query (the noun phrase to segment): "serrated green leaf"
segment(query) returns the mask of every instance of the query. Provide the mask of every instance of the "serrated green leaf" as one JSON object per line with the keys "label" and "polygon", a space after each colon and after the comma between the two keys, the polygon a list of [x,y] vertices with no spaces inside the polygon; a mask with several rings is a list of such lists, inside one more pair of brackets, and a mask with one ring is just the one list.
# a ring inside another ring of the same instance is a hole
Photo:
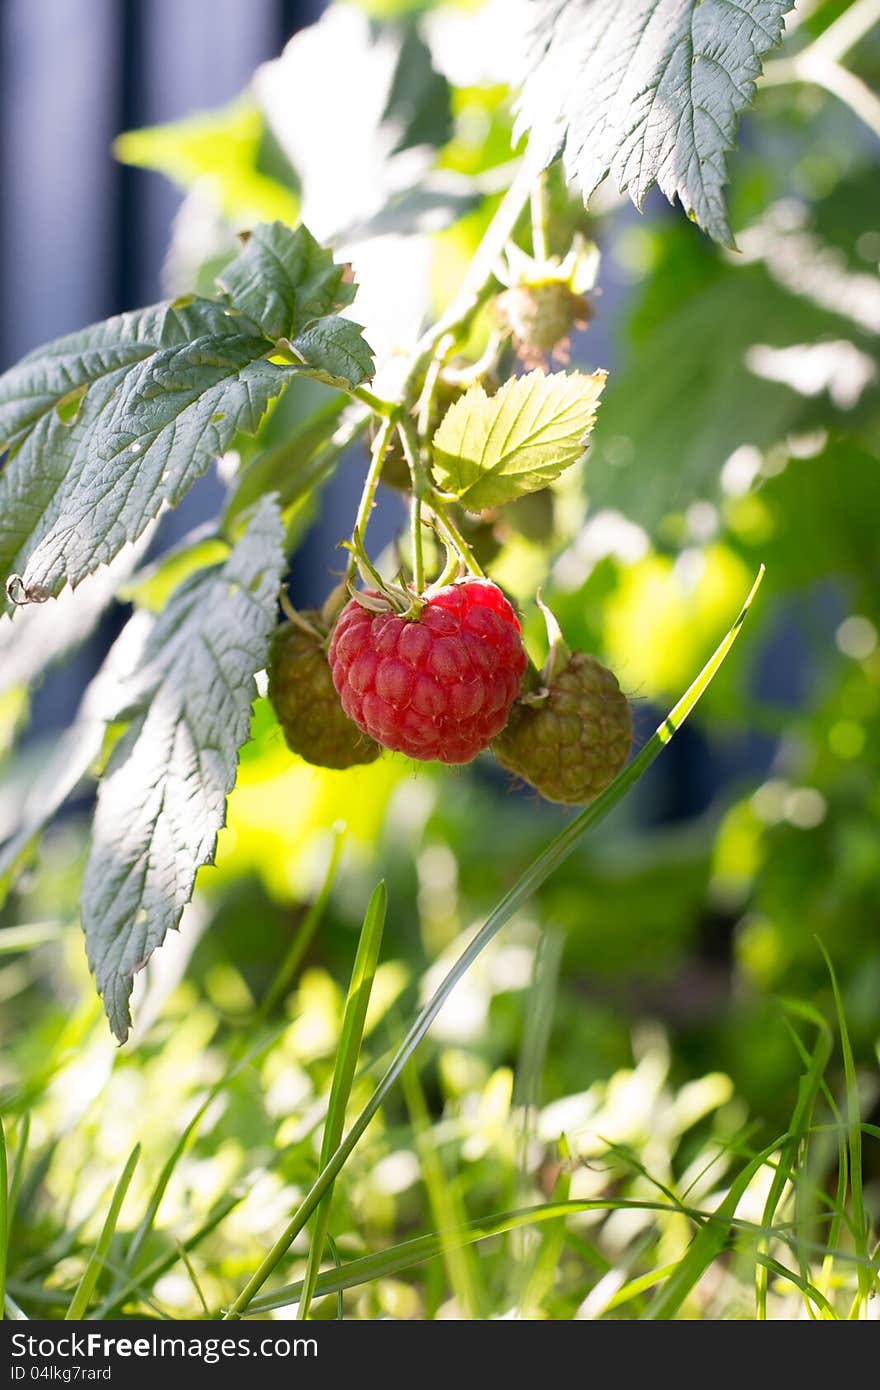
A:
{"label": "serrated green leaf", "polygon": [[269,339],[293,339],[308,324],[351,302],[354,296],[354,286],[343,282],[344,266],[335,264],[331,252],[322,248],[302,224],[294,229],[279,221],[258,227],[249,235],[241,252],[222,272],[216,281],[233,306],[257,323]]}
{"label": "serrated green leaf", "polygon": [[435,479],[444,490],[454,493],[468,509],[476,511],[499,506],[545,486],[581,456],[594,421],[606,373],[600,370],[591,375],[558,373],[546,375],[538,371],[506,382],[492,398],[478,385],[470,388],[446,413],[433,438]]}
{"label": "serrated green leaf", "polygon": [[295,356],[303,360],[302,372],[333,387],[354,387],[373,375],[374,367],[373,353],[363,336],[362,327],[351,320],[334,315],[329,315],[311,323],[289,343]]}
{"label": "serrated green leaf", "polygon": [[[165,502],[175,503],[239,430],[254,431],[269,400],[283,388],[292,370],[263,359],[270,346],[254,327],[209,301],[195,300],[126,314],[48,345],[0,378],[0,445],[14,452],[0,475],[0,578],[15,572],[53,596],[113,559],[127,541],[137,540]],[[74,421],[65,424],[55,409],[75,388],[87,387]]]}
{"label": "serrated green leaf", "polygon": [[238,750],[248,736],[255,674],[265,662],[284,562],[282,523],[275,499],[264,499],[224,565],[191,577],[180,586],[152,628],[135,682],[127,693],[125,714],[134,721],[114,752],[100,787],[82,895],[82,918],[88,957],[114,1033],[124,1042],[130,1025],[129,1001],[133,976],[177,924],[192,892],[198,868],[212,861],[218,832],[224,822],[226,798],[235,783]]}
{"label": "serrated green leaf", "polygon": [[763,55],[781,41],[784,14],[793,7],[791,0],[649,0],[635,5],[629,0],[538,0],[515,136],[530,130],[530,154],[543,168],[561,153],[567,175],[588,199],[609,173],[638,207],[655,182],[672,203],[677,196],[686,214],[719,242],[733,244],[725,210],[726,152],[734,147],[737,118],[752,102]]}
{"label": "serrated green leaf", "polygon": [[[19,575],[25,588],[53,598],[114,558],[126,542],[136,541],[165,504],[174,505],[238,433],[254,434],[267,407],[297,372],[350,389],[373,371],[373,358],[358,326],[329,312],[355,294],[353,286],[341,284],[343,271],[302,226],[295,231],[279,223],[257,228],[226,279],[236,305],[191,298],[115,318],[41,348],[0,379],[0,449],[9,453],[0,477],[0,580]],[[279,328],[294,333],[289,345],[277,350]],[[0,589],[0,613],[10,610],[11,602]]]}

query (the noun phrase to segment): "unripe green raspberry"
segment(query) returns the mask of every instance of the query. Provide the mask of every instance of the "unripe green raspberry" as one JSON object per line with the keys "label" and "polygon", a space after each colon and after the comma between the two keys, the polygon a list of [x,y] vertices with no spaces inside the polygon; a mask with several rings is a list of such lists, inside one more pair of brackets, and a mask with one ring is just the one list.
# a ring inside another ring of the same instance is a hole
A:
{"label": "unripe green raspberry", "polygon": [[289,748],[311,764],[339,770],[374,761],[382,749],[361,731],[345,714],[334,686],[325,648],[322,615],[316,611],[307,611],[277,628],[272,640],[268,667],[269,695]]}
{"label": "unripe green raspberry", "polygon": [[606,789],[625,764],[633,741],[630,707],[613,673],[588,654],[574,651],[564,668],[554,676],[544,697],[528,697],[515,703],[509,722],[491,746],[500,763],[539,791],[546,799],[569,804],[584,804]]}
{"label": "unripe green raspberry", "polygon": [[557,280],[549,280],[542,283],[516,285],[502,293],[496,301],[497,310],[503,324],[510,329],[520,358],[527,367],[541,366],[548,354],[553,354],[561,361],[566,361],[569,335],[575,327],[583,327],[589,316],[588,302],[583,296],[572,292],[568,285]]}

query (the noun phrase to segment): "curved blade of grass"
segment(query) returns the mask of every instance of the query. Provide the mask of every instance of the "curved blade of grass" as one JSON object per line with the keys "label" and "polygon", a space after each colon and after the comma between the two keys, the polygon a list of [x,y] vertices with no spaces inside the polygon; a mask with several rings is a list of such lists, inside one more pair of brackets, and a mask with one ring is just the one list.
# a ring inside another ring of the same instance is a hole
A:
{"label": "curved blade of grass", "polygon": [[[459,1189],[449,1180],[431,1125],[430,1115],[414,1062],[411,1058],[401,1075],[401,1086],[410,1118],[423,1184],[428,1198],[429,1208],[442,1240],[444,1231],[457,1229],[464,1225],[466,1214]],[[483,1291],[478,1264],[467,1246],[453,1241],[449,1246],[443,1241],[442,1256],[449,1284],[458,1307],[458,1317],[462,1320],[485,1320]]]}
{"label": "curved blade of grass", "polygon": [[[374,890],[365,913],[343,1015],[339,1046],[332,1081],[319,1162],[322,1170],[342,1139],[346,1111],[357,1066],[370,997],[378,961],[387,910],[387,891],[383,880]],[[333,1190],[331,1181],[318,1207],[309,1250],[298,1315],[300,1319],[307,1319],[327,1239]]]}
{"label": "curved blade of grass", "polygon": [[[548,1225],[543,1234],[543,1240],[527,1271],[523,1289],[519,1301],[519,1318],[531,1320],[537,1318],[546,1298],[552,1290],[556,1276],[565,1233],[565,1219],[561,1217]],[[572,1176],[571,1154],[567,1139],[562,1135],[559,1144],[559,1158],[563,1165],[555,1182],[551,1199],[557,1203],[566,1202],[569,1198]]]}
{"label": "curved blade of grass", "polygon": [[0,955],[10,954],[37,948],[49,942],[61,939],[65,930],[65,924],[57,921],[45,921],[4,928],[0,935]]}
{"label": "curved blade of grass", "polygon": [[[683,1213],[679,1207],[648,1199],[624,1199],[611,1196],[604,1198],[555,1201],[505,1212],[492,1217],[475,1219],[453,1230],[426,1233],[389,1248],[350,1261],[339,1268],[323,1272],[316,1281],[315,1296],[326,1296],[375,1280],[390,1277],[437,1257],[454,1244],[469,1244],[492,1238],[536,1224],[563,1222],[566,1217],[585,1212],[612,1212],[620,1209],[678,1215]],[[302,1290],[302,1280],[253,1299],[248,1312],[251,1316],[260,1316],[295,1302]],[[765,1233],[757,1224],[738,1219],[731,1223],[713,1213],[694,1208],[685,1208],[683,1214],[700,1228],[719,1220],[723,1226],[725,1239],[730,1228],[753,1239]]]}
{"label": "curved blade of grass", "polygon": [[8,1259],[8,1246],[11,1227],[9,1192],[9,1178],[6,1139],[2,1118],[0,1116],[0,1314],[5,1307],[6,1283],[6,1274]]}
{"label": "curved blade of grass", "polygon": [[586,832],[605,817],[647,770],[690,714],[720,668],[737,637],[763,577],[764,569],[762,565],[736,620],[700,673],[649,741],[607,789],[571,821],[540,854],[498,904],[416,1018],[371,1097],[346,1136],[322,1170],[285,1229],[226,1313],[227,1320],[240,1317],[286,1253],[343,1167],[406,1064],[461,978],[500,930],[572,852]]}
{"label": "curved blade of grass", "polygon": [[674,1318],[690,1293],[709,1266],[727,1245],[735,1225],[735,1212],[750,1183],[780,1145],[776,1144],[768,1147],[756,1155],[737,1176],[726,1196],[694,1239],[671,1277],[653,1302],[645,1315],[646,1320],[668,1320]]}
{"label": "curved blade of grass", "polygon": [[[781,1151],[771,1182],[763,1210],[762,1221],[767,1228],[772,1228],[778,1206],[788,1182],[796,1189],[798,1179],[796,1172],[799,1151],[809,1132],[814,1106],[831,1052],[832,1042],[829,1028],[823,1023],[806,1072],[800,1079],[798,1097],[792,1117],[789,1136]],[[769,1242],[765,1242],[759,1249],[759,1256],[756,1266],[756,1316],[758,1320],[767,1320],[767,1274],[772,1262],[759,1257],[769,1255]],[[801,1275],[806,1277],[806,1271],[802,1266]]]}
{"label": "curved blade of grass", "polygon": [[830,956],[820,939],[818,943],[825,960],[832,986],[844,1065],[849,1155],[850,1181],[854,1241],[857,1255],[866,1262],[858,1266],[858,1293],[850,1312],[850,1319],[867,1315],[867,1304],[872,1292],[872,1284],[880,1284],[877,1274],[872,1275],[870,1264],[868,1226],[864,1205],[862,1167],[862,1137],[859,1094],[853,1053],[836,973]]}
{"label": "curved blade of grass", "polygon": [[104,1264],[116,1227],[124,1200],[140,1155],[139,1143],[131,1152],[115,1189],[108,1213],[96,1246],[88,1262],[69,1306],[65,1314],[65,1320],[83,1320],[95,1286]]}
{"label": "curved blade of grass", "polygon": [[[174,1248],[170,1252],[158,1257],[135,1275],[131,1275],[99,1309],[94,1318],[101,1321],[111,1317],[130,1296],[139,1295],[141,1287],[150,1288],[160,1278],[178,1263],[180,1256],[178,1248]],[[245,1193],[241,1191],[226,1195],[215,1207],[207,1219],[184,1241],[178,1243],[188,1254],[193,1250],[222,1223],[225,1219],[244,1199]]]}

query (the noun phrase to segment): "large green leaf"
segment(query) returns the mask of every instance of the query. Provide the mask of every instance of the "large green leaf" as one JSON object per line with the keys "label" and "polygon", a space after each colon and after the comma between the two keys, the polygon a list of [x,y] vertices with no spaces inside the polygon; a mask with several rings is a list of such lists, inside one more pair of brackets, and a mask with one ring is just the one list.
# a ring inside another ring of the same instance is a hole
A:
{"label": "large green leaf", "polygon": [[[330,313],[334,305],[351,298],[354,288],[341,285],[342,271],[301,227],[295,232],[279,223],[256,230],[229,279],[235,305],[195,298],[120,316],[41,348],[0,379],[0,447],[10,453],[0,477],[0,579],[21,576],[21,588],[40,598],[55,596],[114,558],[126,543],[137,539],[165,504],[175,505],[216,456],[224,453],[238,433],[254,434],[266,408],[296,372],[351,388],[372,371],[372,356],[357,326]],[[294,330],[293,342],[278,344],[277,328]],[[263,325],[240,311],[245,308],[266,321]]]}
{"label": "large green leaf", "polygon": [[508,381],[490,398],[479,384],[470,388],[447,412],[434,435],[434,476],[443,489],[454,493],[468,510],[476,511],[499,506],[546,485],[581,456],[595,419],[597,404],[606,379],[606,372],[545,375],[539,371]]}
{"label": "large green leaf", "polygon": [[[254,431],[269,400],[283,388],[291,370],[263,359],[270,345],[257,332],[209,301],[194,301],[185,305],[158,306],[111,320],[49,346],[0,378],[0,441],[15,451],[0,476],[0,578],[18,572],[26,585],[53,596],[113,559],[126,542],[137,539],[165,502],[176,503],[217,454],[225,451],[237,430]],[[84,389],[76,416],[70,422],[57,407]]]}
{"label": "large green leaf", "polygon": [[114,752],[99,790],[90,855],[82,887],[82,918],[88,956],[114,1033],[124,1042],[130,1025],[129,1001],[133,977],[178,922],[192,892],[198,867],[213,861],[217,833],[224,821],[226,797],[235,783],[238,749],[248,736],[255,672],[264,666],[284,561],[283,530],[276,501],[264,499],[224,565],[195,574],[178,588],[151,630],[141,663],[117,715],[133,721]]}
{"label": "large green leaf", "polygon": [[781,41],[783,15],[792,8],[791,0],[610,0],[536,0],[537,19],[530,40],[527,74],[519,108],[518,130],[530,130],[530,153],[543,167],[561,153],[567,173],[588,199],[609,173],[638,206],[655,182],[672,202],[678,197],[687,215],[719,242],[732,244],[723,195],[727,151],[734,146],[738,115],[752,103],[763,55]]}

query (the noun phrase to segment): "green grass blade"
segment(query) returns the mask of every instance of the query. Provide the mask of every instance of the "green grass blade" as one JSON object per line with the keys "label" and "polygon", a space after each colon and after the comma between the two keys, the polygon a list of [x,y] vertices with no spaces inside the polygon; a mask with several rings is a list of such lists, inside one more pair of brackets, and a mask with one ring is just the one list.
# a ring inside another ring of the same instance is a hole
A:
{"label": "green grass blade", "polygon": [[[97,1320],[109,1318],[131,1295],[140,1295],[141,1288],[148,1288],[177,1264],[180,1256],[176,1248],[158,1257],[135,1275],[129,1275],[125,1281],[98,1311]],[[178,1244],[189,1254],[218,1227],[222,1222],[244,1199],[244,1191],[226,1195],[218,1204],[205,1221],[184,1241]]]}
{"label": "green grass blade", "polygon": [[24,1164],[30,1129],[30,1116],[26,1112],[21,1119],[15,1159],[10,1173],[9,1169],[7,1145],[3,1124],[0,1117],[0,1317],[2,1315],[6,1299],[6,1281],[15,1215],[23,1178]]}
{"label": "green grass blade", "polygon": [[15,953],[36,948],[49,942],[61,939],[65,930],[65,924],[57,921],[45,921],[4,928],[0,934],[0,955]]}
{"label": "green grass blade", "polygon": [[[542,931],[534,958],[532,981],[526,997],[522,1039],[515,1077],[513,1096],[514,1113],[520,1120],[517,1142],[518,1153],[512,1188],[512,1204],[521,1205],[527,1201],[531,1189],[529,1153],[541,1096],[541,1084],[553,1021],[561,962],[565,944],[565,933],[557,928]],[[522,1316],[530,1316],[523,1310],[531,1302],[540,1302],[543,1296],[536,1264],[543,1259],[540,1245],[534,1249],[529,1245],[527,1232],[513,1234],[507,1264],[512,1275],[511,1302],[519,1307]],[[570,1183],[562,1170],[552,1195],[555,1199],[568,1198]],[[544,1245],[557,1243],[555,1228],[544,1235]],[[564,1162],[569,1156],[565,1137],[560,1141],[560,1152]]]}
{"label": "green grass blade", "polygon": [[736,1209],[751,1181],[779,1146],[778,1142],[769,1146],[753,1158],[736,1178],[722,1202],[694,1239],[673,1274],[653,1301],[645,1316],[647,1320],[669,1320],[676,1316],[688,1296],[708,1267],[727,1245],[733,1228]]}
{"label": "green grass blade", "polygon": [[[543,1234],[543,1240],[527,1274],[519,1304],[519,1317],[526,1319],[534,1319],[539,1315],[545,1299],[553,1288],[565,1234],[565,1218],[561,1216],[547,1224]],[[563,1165],[554,1185],[552,1196],[553,1203],[560,1204],[569,1201],[572,1174],[571,1167],[571,1153],[564,1134],[559,1143],[559,1157]]]}
{"label": "green grass blade", "polygon": [[454,1240],[447,1245],[442,1235],[445,1231],[458,1229],[466,1224],[460,1195],[449,1180],[431,1130],[429,1113],[414,1062],[410,1061],[404,1069],[401,1078],[401,1085],[411,1120],[419,1163],[432,1217],[438,1227],[442,1245],[441,1254],[448,1276],[448,1280],[463,1319],[483,1320],[483,1293],[479,1278],[479,1270],[467,1245]]}
{"label": "green grass blade", "polygon": [[[775,1219],[776,1211],[786,1186],[790,1181],[795,1189],[797,1181],[795,1170],[799,1151],[808,1134],[815,1103],[831,1052],[832,1040],[828,1026],[823,1024],[806,1072],[800,1080],[797,1100],[790,1127],[789,1137],[781,1151],[764,1205],[762,1223],[770,1229]],[[765,1320],[767,1309],[767,1279],[768,1263],[759,1258],[756,1265],[756,1315],[758,1320]],[[759,1255],[769,1255],[769,1242],[764,1242],[759,1249]]]}
{"label": "green grass blade", "polygon": [[766,1269],[796,1286],[801,1292],[806,1300],[813,1300],[829,1320],[837,1320],[837,1314],[823,1293],[804,1275],[796,1273],[762,1252],[757,1257],[760,1262]]}
{"label": "green grass blade", "polygon": [[[346,1111],[357,1067],[372,987],[378,962],[387,908],[387,894],[384,882],[380,882],[374,890],[365,914],[343,1015],[342,1025],[320,1155],[320,1168],[324,1168],[342,1138]],[[309,1250],[298,1315],[301,1320],[307,1318],[327,1239],[333,1188],[331,1183],[318,1207]]]}
{"label": "green grass blade", "polygon": [[[645,1199],[626,1199],[613,1197],[556,1201],[502,1213],[492,1217],[476,1219],[452,1231],[427,1233],[381,1251],[350,1261],[337,1270],[326,1271],[319,1276],[315,1290],[316,1296],[324,1296],[379,1279],[391,1277],[438,1256],[454,1242],[470,1244],[495,1237],[536,1224],[561,1222],[568,1216],[586,1212],[610,1212],[622,1209],[667,1214],[680,1214],[680,1209],[667,1203]],[[733,1222],[717,1213],[685,1208],[683,1213],[701,1229],[718,1222],[722,1230],[722,1241],[726,1241],[732,1228],[753,1238],[762,1234],[762,1227],[738,1219]],[[299,1281],[253,1299],[248,1311],[250,1315],[259,1316],[278,1308],[288,1306],[300,1296],[303,1284]]]}
{"label": "green grass blade", "polygon": [[498,904],[416,1018],[371,1097],[301,1203],[285,1230],[228,1310],[225,1317],[235,1319],[244,1312],[310,1218],[329,1186],[333,1183],[409,1060],[460,979],[513,915],[521,908],[572,852],[588,830],[604,819],[651,765],[691,713],[717,673],[738,636],[765,573],[762,565],[739,614],[704,668],[648,742],[608,788],[569,823],[531,865]]}
{"label": "green grass blade", "polygon": [[0,1314],[5,1308],[6,1282],[6,1273],[8,1261],[8,1247],[11,1228],[9,1192],[9,1174],[5,1130],[0,1116]]}
{"label": "green grass blade", "polygon": [[140,1145],[135,1145],[127,1161],[122,1174],[116,1186],[107,1216],[96,1246],[87,1264],[65,1316],[65,1320],[82,1320],[87,1310],[95,1285],[102,1270],[116,1228],[123,1203],[140,1155]]}
{"label": "green grass blade", "polygon": [[858,1269],[858,1296],[850,1313],[850,1317],[867,1316],[867,1307],[873,1284],[879,1282],[876,1275],[872,1278],[870,1264],[868,1227],[864,1203],[862,1168],[862,1136],[859,1093],[854,1058],[837,978],[830,956],[823,943],[819,941],[819,946],[825,960],[832,986],[844,1065],[846,1096],[851,1200],[856,1253],[865,1263],[860,1263]]}

